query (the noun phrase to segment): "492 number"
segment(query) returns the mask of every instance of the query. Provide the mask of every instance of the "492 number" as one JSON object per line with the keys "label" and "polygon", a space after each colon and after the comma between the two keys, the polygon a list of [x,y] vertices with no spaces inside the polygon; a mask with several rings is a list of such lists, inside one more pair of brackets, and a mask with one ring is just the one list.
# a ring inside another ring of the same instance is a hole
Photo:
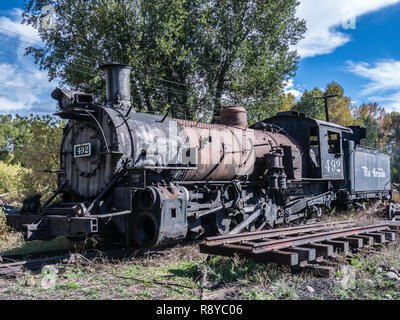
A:
{"label": "492 number", "polygon": [[325,168],[327,173],[341,173],[341,161],[339,160],[327,160],[326,163]]}

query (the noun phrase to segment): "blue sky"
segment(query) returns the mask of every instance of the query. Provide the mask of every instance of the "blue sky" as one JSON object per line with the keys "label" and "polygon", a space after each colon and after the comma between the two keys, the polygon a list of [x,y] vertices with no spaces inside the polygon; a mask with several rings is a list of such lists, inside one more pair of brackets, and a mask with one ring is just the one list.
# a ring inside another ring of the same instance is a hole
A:
{"label": "blue sky", "polygon": [[[344,87],[346,95],[351,97],[354,104],[358,105],[364,102],[377,102],[389,111],[400,111],[400,0],[301,0],[297,15],[307,21],[308,30],[303,41],[296,47],[301,57],[296,76],[288,81],[285,91],[293,93],[298,98],[305,89],[324,88],[330,81],[336,81]],[[57,85],[57,81],[48,83],[46,71],[40,71],[31,58],[23,56],[24,48],[29,45],[41,46],[40,38],[34,28],[19,24],[23,6],[23,0],[1,1],[0,6],[0,113],[4,114],[55,113],[57,104],[50,98],[50,93]]]}
{"label": "blue sky", "polygon": [[400,111],[400,1],[394,0],[370,0],[366,1],[352,0],[321,1],[303,0],[300,5],[299,15],[307,20],[309,29],[304,40],[300,44],[298,49],[302,58],[295,78],[289,81],[286,91],[299,96],[305,89],[309,90],[315,87],[325,88],[327,83],[335,81],[344,87],[346,96],[350,96],[355,105],[359,105],[364,102],[377,102],[388,111]]}

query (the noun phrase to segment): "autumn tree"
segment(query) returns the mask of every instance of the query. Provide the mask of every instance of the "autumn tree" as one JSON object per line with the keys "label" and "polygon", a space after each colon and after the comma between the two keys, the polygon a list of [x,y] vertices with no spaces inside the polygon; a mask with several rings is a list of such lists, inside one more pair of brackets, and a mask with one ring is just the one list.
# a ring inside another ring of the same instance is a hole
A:
{"label": "autumn tree", "polygon": [[309,117],[321,120],[326,120],[325,105],[324,99],[322,99],[324,95],[335,96],[329,99],[328,103],[329,121],[345,126],[353,125],[353,119],[351,112],[351,98],[344,96],[344,88],[335,82],[332,82],[327,85],[325,90],[322,90],[317,87],[310,91],[306,90],[303,93],[299,101],[293,106],[293,110],[303,113]]}
{"label": "autumn tree", "polygon": [[351,114],[351,101],[350,97],[344,96],[344,90],[342,86],[335,82],[332,82],[328,84],[324,93],[329,96],[333,96],[336,95],[336,97],[332,97],[329,102],[329,115],[330,121],[338,124],[344,126],[348,126],[353,124],[353,118]]}
{"label": "autumn tree", "polygon": [[296,104],[295,97],[294,95],[290,93],[286,94],[284,93],[281,97],[281,103],[279,111],[281,112],[288,111],[292,110]]}
{"label": "autumn tree", "polygon": [[363,126],[367,128],[367,145],[371,147],[384,148],[390,142],[392,120],[389,114],[386,114],[384,108],[380,106],[376,103],[364,103],[353,111],[356,123]]}

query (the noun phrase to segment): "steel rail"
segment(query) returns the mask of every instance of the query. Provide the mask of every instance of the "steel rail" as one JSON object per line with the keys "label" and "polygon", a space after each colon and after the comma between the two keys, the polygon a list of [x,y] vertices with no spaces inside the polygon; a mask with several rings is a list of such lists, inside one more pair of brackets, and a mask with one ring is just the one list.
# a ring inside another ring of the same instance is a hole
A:
{"label": "steel rail", "polygon": [[204,242],[205,245],[210,246],[215,246],[223,244],[235,243],[245,241],[264,239],[281,236],[287,236],[301,233],[322,231],[329,229],[335,229],[343,227],[355,225],[358,222],[353,220],[351,221],[336,222],[328,223],[324,223],[309,225],[276,229],[263,231],[250,232],[231,235],[218,236],[212,237],[207,237]]}
{"label": "steel rail", "polygon": [[74,249],[72,248],[68,248],[70,249],[56,250],[51,250],[35,251],[31,252],[15,253],[6,253],[0,254],[0,268],[3,264],[7,263],[11,263],[28,260],[27,259],[27,258],[32,259],[36,259],[55,256],[59,256],[63,255],[72,254]]}
{"label": "steel rail", "polygon": [[256,254],[279,249],[300,246],[306,244],[330,240],[338,238],[367,233],[383,231],[388,229],[388,224],[382,223],[383,224],[370,225],[358,227],[337,230],[312,234],[285,239],[273,240],[269,242],[255,243],[251,243],[249,247],[252,252]]}
{"label": "steel rail", "polygon": [[125,249],[114,249],[116,250],[105,251],[91,252],[83,254],[74,253],[63,255],[30,260],[20,261],[9,263],[4,263],[0,264],[0,275],[7,275],[16,273],[21,271],[24,269],[36,270],[40,269],[44,266],[47,265],[60,263],[65,260],[69,260],[74,257],[77,258],[81,257],[86,260],[92,260],[99,257],[110,259],[117,259],[125,257],[129,255],[130,251]]}

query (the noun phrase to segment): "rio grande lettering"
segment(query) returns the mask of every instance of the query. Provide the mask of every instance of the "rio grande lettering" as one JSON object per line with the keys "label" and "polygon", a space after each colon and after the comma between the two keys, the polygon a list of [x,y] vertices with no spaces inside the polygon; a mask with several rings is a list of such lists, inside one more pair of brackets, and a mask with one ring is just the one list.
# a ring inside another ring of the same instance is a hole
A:
{"label": "rio grande lettering", "polygon": [[371,176],[375,178],[385,178],[386,176],[386,175],[383,169],[379,168],[377,169],[373,168],[373,170],[370,170],[366,167],[362,167],[364,175],[364,177],[371,177]]}

